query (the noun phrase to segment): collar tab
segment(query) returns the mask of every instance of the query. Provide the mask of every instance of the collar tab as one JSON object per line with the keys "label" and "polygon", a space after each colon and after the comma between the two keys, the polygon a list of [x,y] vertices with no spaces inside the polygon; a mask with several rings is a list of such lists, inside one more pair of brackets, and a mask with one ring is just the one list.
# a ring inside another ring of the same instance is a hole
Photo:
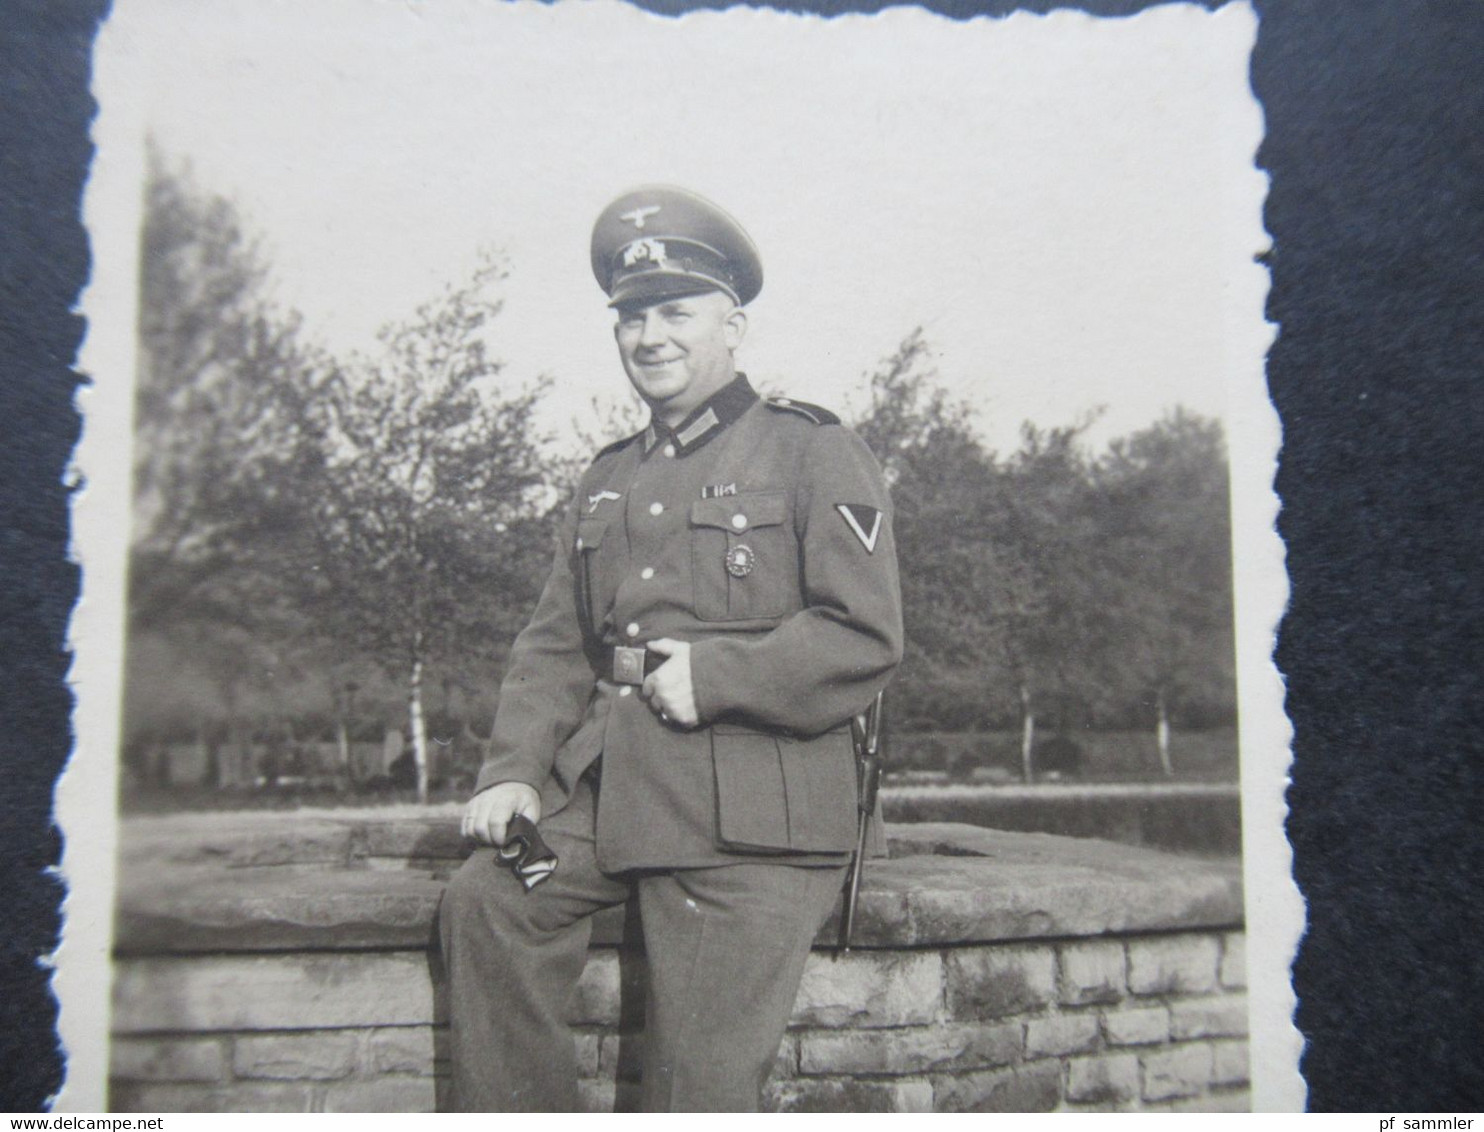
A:
{"label": "collar tab", "polygon": [[[678,456],[682,456],[700,447],[738,419],[760,399],[744,374],[738,373],[736,377],[690,414],[672,434]],[[644,434],[645,453],[649,453],[669,430],[652,419]]]}

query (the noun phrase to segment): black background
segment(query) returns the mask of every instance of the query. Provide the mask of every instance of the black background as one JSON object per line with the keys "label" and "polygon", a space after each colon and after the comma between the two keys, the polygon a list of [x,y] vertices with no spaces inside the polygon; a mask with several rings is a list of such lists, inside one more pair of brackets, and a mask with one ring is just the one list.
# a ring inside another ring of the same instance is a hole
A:
{"label": "black background", "polygon": [[[1258,158],[1272,179],[1265,220],[1274,242],[1269,318],[1281,326],[1268,371],[1285,438],[1278,485],[1294,595],[1277,650],[1295,733],[1289,827],[1297,877],[1309,904],[1309,930],[1294,971],[1313,1110],[1484,1110],[1484,860],[1477,826],[1484,815],[1480,734],[1481,441],[1484,424],[1484,3],[1413,0],[1277,0],[1255,4],[1262,18],[1251,78],[1266,113],[1267,137]],[[62,841],[50,818],[53,784],[68,755],[70,732],[64,636],[79,577],[67,560],[67,499],[61,480],[80,426],[71,402],[80,379],[68,369],[85,327],[70,311],[88,274],[88,244],[77,213],[90,150],[89,49],[105,5],[97,0],[0,0],[0,566],[0,1110],[36,1111],[60,1086],[62,1067],[46,970],[36,961],[55,947],[61,887],[45,871],[58,862]],[[926,5],[955,18],[1059,5],[984,1]],[[1102,15],[1128,14],[1149,4],[1088,1],[1078,6]],[[829,14],[880,8],[879,4],[779,5]],[[677,13],[685,5],[650,2],[652,10]]]}

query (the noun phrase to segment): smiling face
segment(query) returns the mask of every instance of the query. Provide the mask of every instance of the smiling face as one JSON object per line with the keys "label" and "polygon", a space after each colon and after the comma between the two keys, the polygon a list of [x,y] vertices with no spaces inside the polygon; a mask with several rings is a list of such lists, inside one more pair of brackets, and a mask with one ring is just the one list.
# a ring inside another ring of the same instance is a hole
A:
{"label": "smiling face", "polygon": [[671,428],[735,377],[734,353],[746,332],[746,315],[720,290],[705,293],[619,307],[615,333],[622,363],[634,387],[659,419]]}

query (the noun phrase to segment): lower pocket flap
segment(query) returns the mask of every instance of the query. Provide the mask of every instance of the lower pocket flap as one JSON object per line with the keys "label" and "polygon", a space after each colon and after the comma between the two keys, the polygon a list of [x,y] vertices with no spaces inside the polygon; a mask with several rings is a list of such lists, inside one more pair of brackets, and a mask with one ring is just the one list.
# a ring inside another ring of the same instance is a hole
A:
{"label": "lower pocket flap", "polygon": [[779,745],[786,793],[790,806],[790,847],[798,851],[839,852],[853,848],[858,817],[857,780],[854,751],[847,728],[802,740],[786,741]]}
{"label": "lower pocket flap", "polygon": [[757,732],[712,730],[712,740],[717,790],[719,836],[722,842],[754,848],[789,849],[788,801],[778,741],[770,735]]}

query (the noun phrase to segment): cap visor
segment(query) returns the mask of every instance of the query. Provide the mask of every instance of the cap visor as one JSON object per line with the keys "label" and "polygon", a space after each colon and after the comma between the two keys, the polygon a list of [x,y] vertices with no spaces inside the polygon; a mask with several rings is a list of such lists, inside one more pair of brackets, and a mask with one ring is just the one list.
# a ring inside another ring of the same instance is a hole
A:
{"label": "cap visor", "polygon": [[716,291],[726,293],[734,303],[738,301],[736,294],[720,282],[690,274],[654,272],[625,279],[616,285],[610,299],[609,307],[631,306]]}

